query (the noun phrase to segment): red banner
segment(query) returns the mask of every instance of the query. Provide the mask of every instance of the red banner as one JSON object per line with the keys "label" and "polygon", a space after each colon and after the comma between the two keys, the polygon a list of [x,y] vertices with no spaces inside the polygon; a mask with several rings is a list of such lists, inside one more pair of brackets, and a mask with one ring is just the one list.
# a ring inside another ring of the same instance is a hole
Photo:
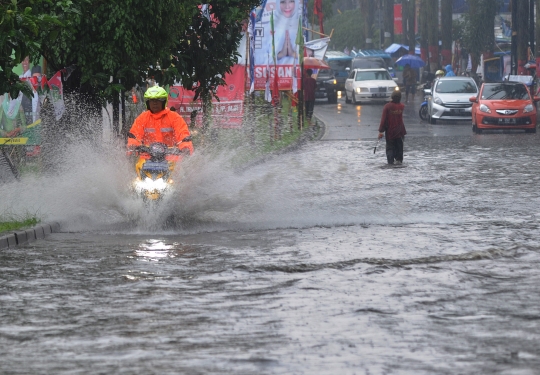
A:
{"label": "red banner", "polygon": [[395,4],[394,7],[394,33],[397,34],[401,34],[403,33],[402,28],[402,5],[400,4]]}
{"label": "red banner", "polygon": [[[293,71],[294,65],[277,65],[277,78],[279,90],[292,90]],[[256,65],[254,69],[254,89],[264,91],[266,84],[266,75],[267,65]],[[300,87],[300,80],[301,74],[299,65],[296,66],[297,87]],[[275,76],[276,67],[270,65],[270,78],[273,80]],[[246,89],[249,90],[249,81],[246,81]]]}
{"label": "red banner", "polygon": [[[225,79],[226,85],[218,87],[217,94],[219,101],[213,99],[212,117],[215,126],[222,127],[240,127],[242,123],[243,113],[245,74],[245,65],[236,65],[232,67],[231,74],[226,74]],[[202,126],[202,106],[200,98],[194,101],[194,91],[188,90],[181,86],[173,86],[170,88],[168,105],[175,108],[178,113],[183,117],[185,121],[189,124],[194,120],[197,126]]]}

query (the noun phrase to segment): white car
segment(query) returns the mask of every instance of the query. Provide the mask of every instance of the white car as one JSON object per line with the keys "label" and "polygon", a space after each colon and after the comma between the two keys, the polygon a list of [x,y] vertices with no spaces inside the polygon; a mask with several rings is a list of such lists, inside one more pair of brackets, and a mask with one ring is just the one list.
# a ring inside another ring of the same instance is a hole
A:
{"label": "white car", "polygon": [[472,121],[472,115],[471,111],[472,105],[468,98],[478,95],[478,87],[473,78],[464,76],[454,76],[452,77],[442,77],[435,80],[431,93],[431,98],[428,98],[428,119],[430,124],[435,124],[437,120],[468,121]]}
{"label": "white car", "polygon": [[383,102],[387,102],[391,100],[391,94],[398,86],[387,70],[383,68],[375,68],[371,69],[352,69],[345,83],[345,94],[347,103],[355,103],[372,101]]}

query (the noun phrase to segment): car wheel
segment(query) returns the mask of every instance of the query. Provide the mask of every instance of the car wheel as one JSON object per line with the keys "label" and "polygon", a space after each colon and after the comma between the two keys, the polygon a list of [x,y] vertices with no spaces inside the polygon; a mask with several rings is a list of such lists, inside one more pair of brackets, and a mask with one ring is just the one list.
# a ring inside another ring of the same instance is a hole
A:
{"label": "car wheel", "polygon": [[328,96],[328,103],[333,104],[337,103],[337,95],[335,94],[333,94]]}
{"label": "car wheel", "polygon": [[350,101],[347,91],[345,91],[345,102],[347,103],[351,103],[351,99]]}
{"label": "car wheel", "polygon": [[436,124],[436,119],[435,119],[431,116],[429,116],[429,123],[432,124]]}
{"label": "car wheel", "polygon": [[353,89],[352,98],[352,102],[353,104],[357,104],[360,102],[357,102],[354,91]]}
{"label": "car wheel", "polygon": [[422,121],[427,121],[428,117],[428,110],[427,105],[424,105],[423,107],[422,105],[419,111],[419,115]]}

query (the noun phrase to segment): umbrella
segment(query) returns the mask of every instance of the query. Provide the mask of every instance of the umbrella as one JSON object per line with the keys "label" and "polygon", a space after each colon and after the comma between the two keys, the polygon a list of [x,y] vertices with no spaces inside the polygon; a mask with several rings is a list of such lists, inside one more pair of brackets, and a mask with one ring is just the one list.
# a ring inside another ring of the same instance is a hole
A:
{"label": "umbrella", "polygon": [[424,61],[419,57],[415,55],[408,54],[399,58],[395,63],[395,64],[400,66],[404,66],[407,64],[409,64],[411,68],[417,68],[424,67],[425,65]]}
{"label": "umbrella", "polygon": [[327,65],[324,61],[317,59],[313,57],[306,57],[305,56],[303,65],[304,69],[330,69],[329,65]]}

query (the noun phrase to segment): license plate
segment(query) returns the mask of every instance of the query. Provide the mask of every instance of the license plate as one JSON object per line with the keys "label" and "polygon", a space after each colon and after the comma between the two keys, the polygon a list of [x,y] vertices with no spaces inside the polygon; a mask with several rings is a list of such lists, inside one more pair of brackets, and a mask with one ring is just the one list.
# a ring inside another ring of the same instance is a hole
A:
{"label": "license plate", "polygon": [[454,113],[461,113],[466,111],[463,109],[451,109],[451,112]]}
{"label": "license plate", "polygon": [[516,123],[516,119],[514,118],[499,118],[498,121],[499,124],[514,124]]}
{"label": "license plate", "polygon": [[375,93],[371,95],[373,96],[371,97],[376,98],[383,98],[387,95],[380,93]]}

